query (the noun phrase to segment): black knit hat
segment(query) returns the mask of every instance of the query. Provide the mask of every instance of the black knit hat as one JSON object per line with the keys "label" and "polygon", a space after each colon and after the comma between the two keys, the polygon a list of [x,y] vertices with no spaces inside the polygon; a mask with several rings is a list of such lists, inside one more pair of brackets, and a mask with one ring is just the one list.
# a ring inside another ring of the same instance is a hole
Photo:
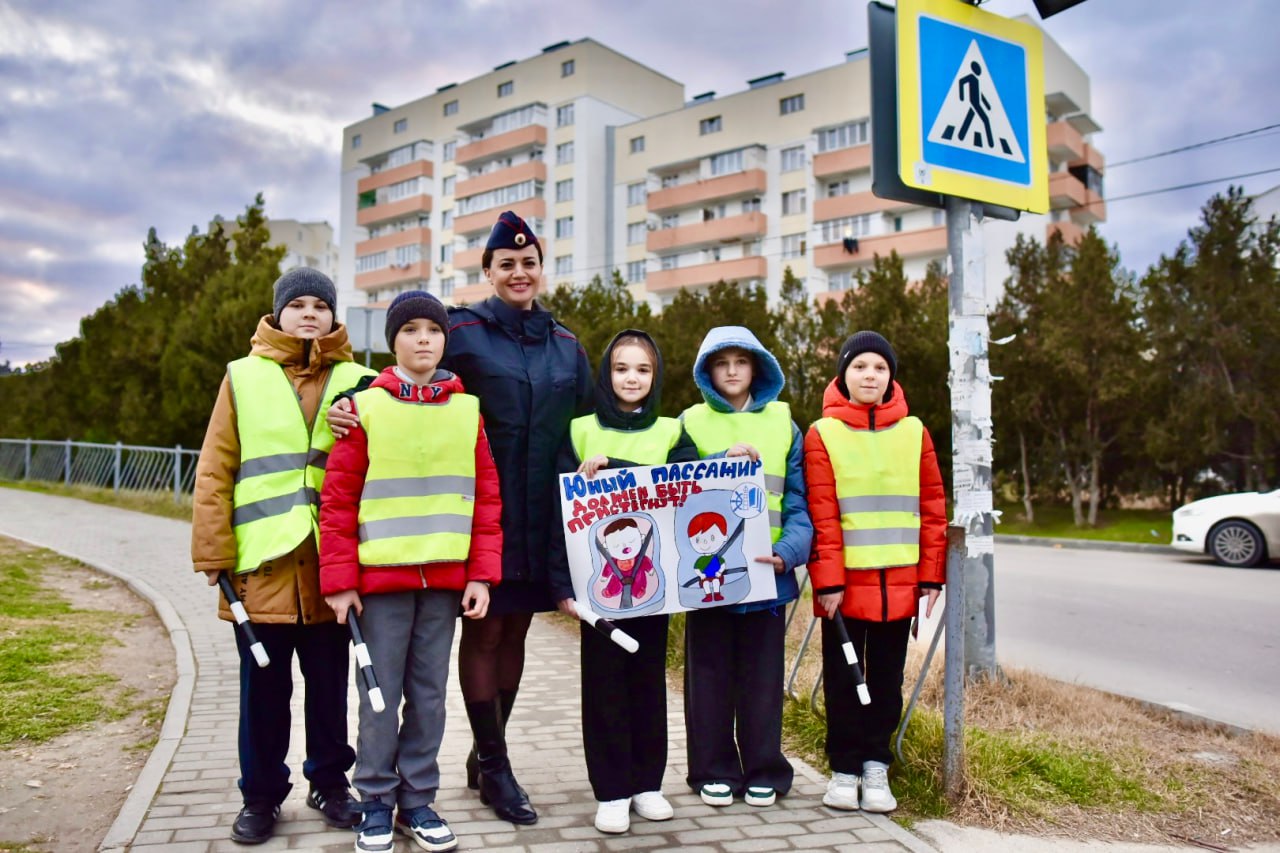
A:
{"label": "black knit hat", "polygon": [[896,377],[898,366],[895,352],[889,342],[882,335],[873,331],[864,330],[855,333],[846,340],[840,350],[836,374],[837,387],[846,398],[851,397],[844,377],[849,365],[858,354],[871,352],[882,356],[888,364],[890,375],[889,384],[882,402],[889,402],[893,393],[893,383]]}
{"label": "black knit hat", "polygon": [[387,311],[385,327],[386,340],[389,350],[394,353],[394,339],[404,325],[411,320],[423,318],[434,321],[444,332],[446,343],[449,331],[449,322],[447,310],[436,296],[421,290],[412,290],[399,294],[392,302]]}
{"label": "black knit hat", "polygon": [[286,272],[277,279],[273,287],[273,317],[278,323],[281,312],[293,300],[303,296],[311,296],[324,300],[335,315],[335,326],[337,322],[336,288],[331,279],[320,271],[305,267],[297,267]]}

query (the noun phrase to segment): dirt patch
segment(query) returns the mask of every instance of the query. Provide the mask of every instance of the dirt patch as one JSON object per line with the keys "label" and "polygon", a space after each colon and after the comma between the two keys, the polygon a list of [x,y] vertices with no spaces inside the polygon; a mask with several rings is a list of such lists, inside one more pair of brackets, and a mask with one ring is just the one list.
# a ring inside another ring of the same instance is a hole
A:
{"label": "dirt patch", "polygon": [[119,718],[91,724],[38,744],[20,741],[0,750],[0,849],[11,843],[24,844],[34,850],[95,851],[122,806],[157,737],[176,677],[172,647],[162,624],[150,606],[119,581],[67,559],[0,536],[0,554],[40,553],[46,556],[40,582],[79,610],[107,611],[116,615],[110,635],[92,669],[117,679],[105,692],[113,708],[122,713]]}

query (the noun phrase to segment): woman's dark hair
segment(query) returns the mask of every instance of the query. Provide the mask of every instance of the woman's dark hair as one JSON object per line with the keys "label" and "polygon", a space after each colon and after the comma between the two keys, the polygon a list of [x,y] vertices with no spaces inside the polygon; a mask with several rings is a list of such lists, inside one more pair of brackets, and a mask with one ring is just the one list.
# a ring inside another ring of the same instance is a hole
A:
{"label": "woman's dark hair", "polygon": [[[482,269],[486,270],[490,268],[495,249],[490,248],[486,248],[482,255]],[[537,251],[540,266],[543,262],[543,253],[540,241],[533,244]]]}

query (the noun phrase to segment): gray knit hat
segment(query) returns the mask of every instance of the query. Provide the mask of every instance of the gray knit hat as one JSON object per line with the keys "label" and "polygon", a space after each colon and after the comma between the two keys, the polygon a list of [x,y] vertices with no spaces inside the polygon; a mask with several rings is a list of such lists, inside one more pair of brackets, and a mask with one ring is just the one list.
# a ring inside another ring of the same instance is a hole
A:
{"label": "gray knit hat", "polygon": [[311,296],[324,300],[335,315],[334,324],[337,325],[336,287],[329,277],[314,268],[296,267],[286,272],[277,279],[273,287],[273,315],[277,323],[283,309],[293,300],[302,296]]}
{"label": "gray knit hat", "polygon": [[385,331],[388,348],[391,352],[395,352],[394,341],[400,330],[410,320],[422,318],[429,319],[436,323],[444,332],[446,343],[449,331],[449,320],[447,310],[437,297],[425,291],[419,290],[411,290],[397,295],[388,308],[386,316]]}

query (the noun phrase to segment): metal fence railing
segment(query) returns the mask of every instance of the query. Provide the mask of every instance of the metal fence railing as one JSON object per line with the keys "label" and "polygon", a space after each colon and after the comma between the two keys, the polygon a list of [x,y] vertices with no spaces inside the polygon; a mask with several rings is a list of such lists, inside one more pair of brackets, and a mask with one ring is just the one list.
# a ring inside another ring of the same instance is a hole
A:
{"label": "metal fence railing", "polygon": [[192,492],[198,451],[183,449],[180,445],[170,448],[80,442],[25,439],[0,439],[0,479],[19,481],[38,481],[108,488],[117,491],[170,492],[176,501]]}

